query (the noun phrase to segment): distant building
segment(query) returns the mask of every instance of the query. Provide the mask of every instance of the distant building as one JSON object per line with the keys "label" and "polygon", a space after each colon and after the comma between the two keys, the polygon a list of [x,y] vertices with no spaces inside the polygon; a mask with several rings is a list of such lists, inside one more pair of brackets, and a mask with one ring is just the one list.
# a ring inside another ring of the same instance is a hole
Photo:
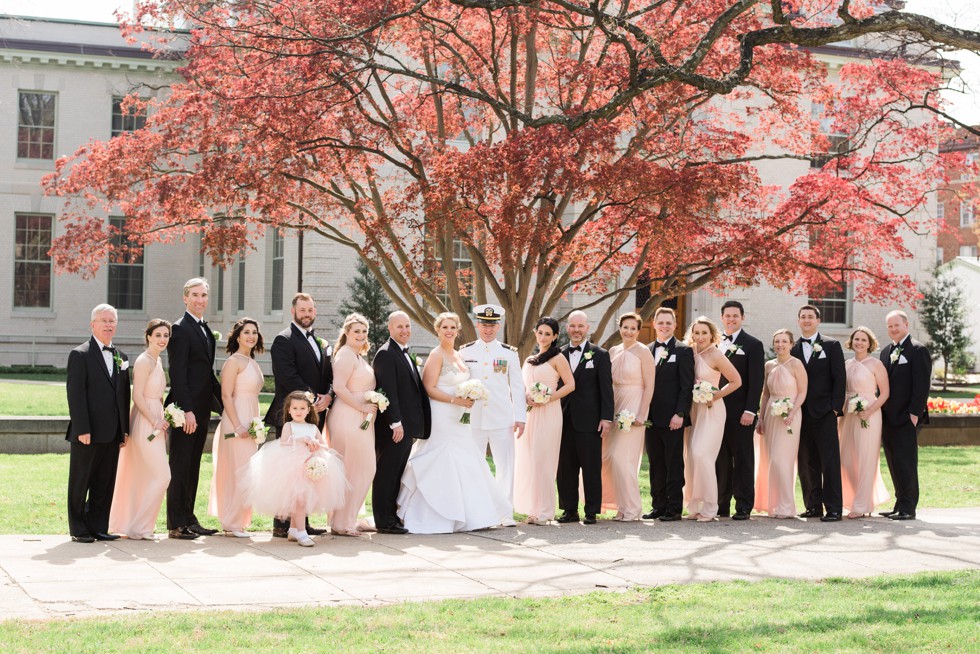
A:
{"label": "distant building", "polygon": [[[937,215],[941,230],[937,238],[937,263],[947,263],[958,257],[978,258],[977,210],[980,203],[975,186],[978,181],[964,166],[950,171],[950,183],[948,187],[940,190],[938,194]],[[947,153],[964,153],[966,163],[972,165],[977,163],[980,156],[980,138],[964,129],[958,129],[954,137],[940,146],[940,151]]]}

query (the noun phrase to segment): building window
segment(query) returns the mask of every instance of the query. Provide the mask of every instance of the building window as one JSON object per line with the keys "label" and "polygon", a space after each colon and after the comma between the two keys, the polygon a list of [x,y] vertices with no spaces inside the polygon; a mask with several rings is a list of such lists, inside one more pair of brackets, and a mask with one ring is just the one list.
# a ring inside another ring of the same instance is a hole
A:
{"label": "building window", "polygon": [[[115,261],[110,261],[108,268],[108,295],[107,302],[119,310],[142,311],[144,292],[143,286],[144,274],[144,266],[143,253],[137,254],[127,254]],[[112,246],[120,251],[131,245],[125,236],[125,217],[109,217],[109,224],[117,230],[112,237]]]}
{"label": "building window", "polygon": [[819,121],[819,132],[828,139],[829,143],[827,150],[819,152],[813,152],[810,157],[810,168],[820,169],[832,160],[841,156],[848,154],[851,148],[848,136],[840,133],[833,133],[833,118],[825,115],[824,105],[817,103],[811,103],[811,115],[814,119]]}
{"label": "building window", "polygon": [[971,257],[976,258],[978,255],[978,249],[976,245],[962,245],[959,249],[959,256],[966,257]]}
{"label": "building window", "polygon": [[14,307],[51,307],[51,260],[48,252],[51,246],[53,217],[49,215],[27,214],[16,214],[15,227],[15,236]]}
{"label": "building window", "polygon": [[19,92],[19,111],[17,157],[25,159],[53,159],[55,132],[56,95],[52,93],[34,92]]}
{"label": "building window", "polygon": [[810,297],[808,303],[820,310],[822,324],[829,324],[850,325],[850,309],[852,300],[849,285],[845,285],[836,290],[828,292],[818,297]]}
{"label": "building window", "polygon": [[271,289],[270,298],[270,310],[275,311],[281,311],[283,307],[284,261],[284,235],[282,229],[278,228],[274,228],[270,236],[271,264],[271,276],[270,285]]}
{"label": "building window", "polygon": [[937,203],[936,215],[937,217],[937,222],[941,225],[945,222],[945,203],[942,201],[937,202]]}
{"label": "building window", "polygon": [[245,309],[245,298],[246,294],[245,289],[245,253],[242,252],[237,263],[237,299],[236,308],[238,312],[243,312]]}
{"label": "building window", "polygon": [[972,202],[966,200],[960,203],[960,227],[969,227],[974,225],[975,221],[975,210]]}
{"label": "building window", "polygon": [[145,126],[146,118],[146,108],[144,104],[136,113],[126,113],[123,108],[124,97],[115,96],[112,101],[111,130],[111,136],[114,137],[124,133],[135,131],[141,129]]}
{"label": "building window", "polygon": [[[461,294],[465,300],[468,307],[472,305],[473,263],[465,244],[462,240],[454,238],[452,242],[453,251],[452,258],[457,280],[461,290]],[[448,284],[443,286],[438,295],[445,306],[451,306],[447,289]],[[436,268],[442,268],[437,254],[435,261]]]}
{"label": "building window", "polygon": [[936,266],[940,265],[944,263],[944,247],[936,247]]}

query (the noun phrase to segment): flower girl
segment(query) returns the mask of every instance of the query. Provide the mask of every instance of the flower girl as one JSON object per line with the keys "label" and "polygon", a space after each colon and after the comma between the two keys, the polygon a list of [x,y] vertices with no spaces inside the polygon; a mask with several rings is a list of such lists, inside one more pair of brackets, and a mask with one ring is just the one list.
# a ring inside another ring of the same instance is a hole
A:
{"label": "flower girl", "polygon": [[[304,525],[308,514],[328,513],[342,506],[348,489],[341,457],[331,449],[317,427],[318,417],[309,393],[294,390],[284,400],[283,415],[289,415],[289,421],[284,423],[278,440],[265,444],[250,461],[250,501],[255,511],[281,518],[290,518],[290,525]],[[287,538],[305,547],[311,547],[314,543],[304,528],[290,527]]]}

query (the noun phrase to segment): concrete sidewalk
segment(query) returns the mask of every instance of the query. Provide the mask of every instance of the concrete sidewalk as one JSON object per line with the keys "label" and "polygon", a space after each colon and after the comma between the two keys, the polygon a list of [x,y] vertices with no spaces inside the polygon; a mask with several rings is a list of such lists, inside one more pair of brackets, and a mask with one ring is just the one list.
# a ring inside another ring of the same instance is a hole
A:
{"label": "concrete sidewalk", "polygon": [[119,541],[80,545],[63,536],[0,536],[0,618],[45,619],[147,610],[256,609],[303,606],[374,605],[400,601],[495,596],[552,596],[597,590],[736,579],[858,577],[980,567],[980,508],[922,510],[917,521],[895,522],[880,518],[830,523],[754,518],[749,522],[619,523],[605,520],[594,526],[566,525],[499,528],[475,533],[431,536],[374,534],[361,538],[317,537],[315,548],[303,548],[260,532],[249,540],[214,536],[191,541]]}

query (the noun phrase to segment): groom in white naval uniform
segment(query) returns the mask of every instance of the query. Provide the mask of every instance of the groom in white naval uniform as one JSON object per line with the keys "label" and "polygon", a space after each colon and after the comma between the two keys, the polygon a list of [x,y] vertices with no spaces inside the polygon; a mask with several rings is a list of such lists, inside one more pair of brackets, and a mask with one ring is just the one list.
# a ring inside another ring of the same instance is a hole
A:
{"label": "groom in white naval uniform", "polygon": [[514,526],[513,507],[515,440],[523,435],[526,419],[526,398],[519,357],[516,348],[502,343],[496,339],[504,313],[504,308],[491,304],[484,304],[474,308],[479,339],[461,346],[459,354],[470,370],[471,378],[480,380],[487,389],[489,399],[485,402],[475,402],[471,412],[471,434],[480,453],[484,457],[489,443],[496,471],[495,479],[511,505],[511,511],[500,520],[504,526]]}

